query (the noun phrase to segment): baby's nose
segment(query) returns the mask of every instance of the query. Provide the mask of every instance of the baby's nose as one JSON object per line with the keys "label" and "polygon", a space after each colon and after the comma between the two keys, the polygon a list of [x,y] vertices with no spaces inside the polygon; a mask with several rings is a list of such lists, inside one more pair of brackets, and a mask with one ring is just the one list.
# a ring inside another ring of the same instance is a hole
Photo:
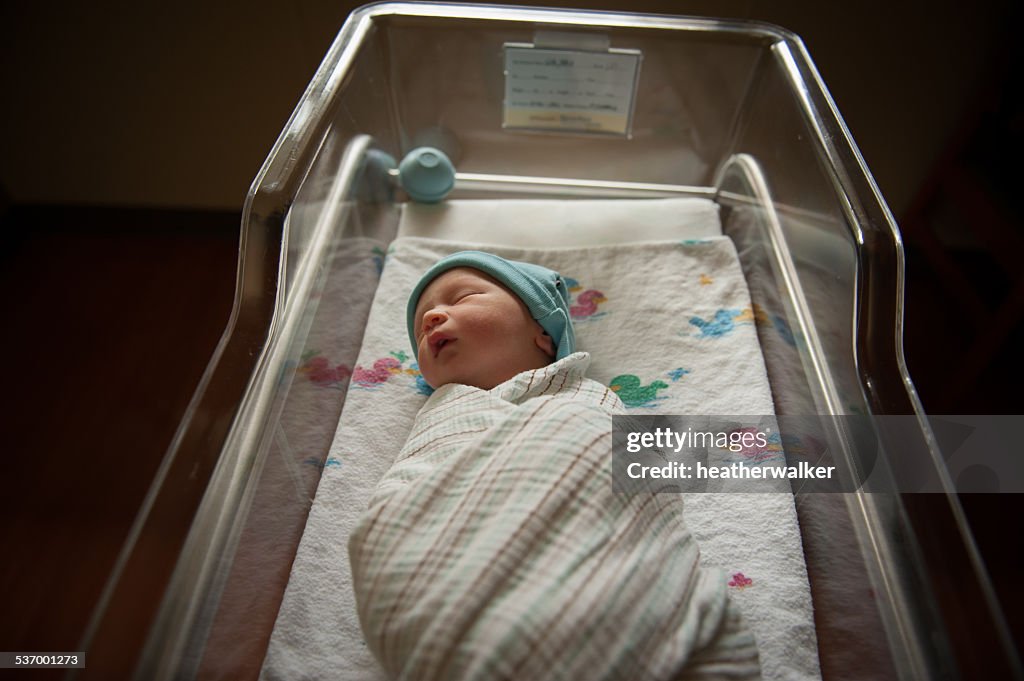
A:
{"label": "baby's nose", "polygon": [[447,315],[443,312],[439,310],[429,310],[424,314],[423,323],[424,333],[443,323],[447,320]]}

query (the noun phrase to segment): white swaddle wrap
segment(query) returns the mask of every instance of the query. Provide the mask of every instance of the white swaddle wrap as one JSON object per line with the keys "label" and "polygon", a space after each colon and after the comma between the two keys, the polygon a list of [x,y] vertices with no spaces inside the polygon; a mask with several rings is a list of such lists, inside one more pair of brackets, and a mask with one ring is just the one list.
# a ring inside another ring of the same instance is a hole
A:
{"label": "white swaddle wrap", "polygon": [[354,588],[366,641],[392,678],[405,679],[662,679],[685,678],[759,678],[756,644],[727,595],[724,576],[700,567],[698,548],[683,521],[683,501],[679,494],[614,494],[611,482],[611,413],[626,413],[620,399],[606,386],[584,378],[590,355],[577,352],[551,365],[520,374],[489,391],[454,383],[439,388],[420,409],[410,438],[372,496],[368,510],[355,527],[349,543]]}

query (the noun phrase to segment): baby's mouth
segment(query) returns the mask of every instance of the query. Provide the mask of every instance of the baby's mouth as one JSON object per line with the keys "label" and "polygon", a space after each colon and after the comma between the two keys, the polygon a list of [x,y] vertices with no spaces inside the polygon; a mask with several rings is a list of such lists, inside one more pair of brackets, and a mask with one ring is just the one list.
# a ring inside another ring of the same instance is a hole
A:
{"label": "baby's mouth", "polygon": [[432,355],[436,358],[444,347],[451,343],[455,342],[456,339],[440,333],[438,333],[431,336],[428,340]]}

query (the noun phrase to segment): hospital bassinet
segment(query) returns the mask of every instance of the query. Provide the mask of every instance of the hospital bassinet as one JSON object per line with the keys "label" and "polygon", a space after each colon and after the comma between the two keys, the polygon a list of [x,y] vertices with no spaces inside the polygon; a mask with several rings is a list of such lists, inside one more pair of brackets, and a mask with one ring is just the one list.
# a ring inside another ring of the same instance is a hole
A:
{"label": "hospital bassinet", "polygon": [[[396,185],[390,161],[421,145],[437,146],[451,156],[459,172],[452,200],[481,201],[701,198],[719,205],[722,232],[735,242],[752,300],[800,339],[785,353],[762,347],[775,408],[779,414],[907,414],[919,420],[912,442],[882,449],[882,459],[891,463],[911,448],[926,454],[912,465],[932,468],[941,481],[941,459],[903,364],[901,335],[903,268],[900,234],[800,40],[782,29],[758,23],[452,4],[386,3],[357,10],[345,24],[257,178],[245,203],[236,301],[231,321],[142,510],[91,625],[87,678],[134,671],[139,678],[255,678],[259,672],[320,473],[336,463],[326,458],[347,393],[303,393],[296,377],[342,388],[359,350],[381,268],[408,198]],[[1012,651],[954,494],[797,494],[796,508],[814,608],[818,654],[823,678],[972,678],[983,670],[1016,674]],[[627,68],[633,76],[613,91],[572,92],[561,113],[544,103],[516,102],[506,83],[519,67],[508,60],[516,49],[551,59],[594,57],[600,68]],[[331,361],[310,354],[309,339],[327,319]],[[381,244],[367,259],[346,255],[357,244]],[[157,611],[137,606],[148,593],[165,594]],[[305,441],[301,453],[288,443],[298,423]],[[844,455],[856,466],[858,447],[848,442]],[[480,224],[479,241],[488,241],[487,225]]]}

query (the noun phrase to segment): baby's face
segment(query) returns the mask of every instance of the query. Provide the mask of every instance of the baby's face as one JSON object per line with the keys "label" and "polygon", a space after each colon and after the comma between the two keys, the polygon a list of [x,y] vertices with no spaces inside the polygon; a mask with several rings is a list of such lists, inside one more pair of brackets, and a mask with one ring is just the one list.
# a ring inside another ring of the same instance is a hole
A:
{"label": "baby's face", "polygon": [[523,371],[547,366],[554,355],[553,341],[532,317],[524,303],[495,279],[480,271],[465,266],[446,271],[432,281],[423,292],[418,302],[414,318],[419,368],[426,382],[435,388],[448,383],[460,383],[488,390]]}

